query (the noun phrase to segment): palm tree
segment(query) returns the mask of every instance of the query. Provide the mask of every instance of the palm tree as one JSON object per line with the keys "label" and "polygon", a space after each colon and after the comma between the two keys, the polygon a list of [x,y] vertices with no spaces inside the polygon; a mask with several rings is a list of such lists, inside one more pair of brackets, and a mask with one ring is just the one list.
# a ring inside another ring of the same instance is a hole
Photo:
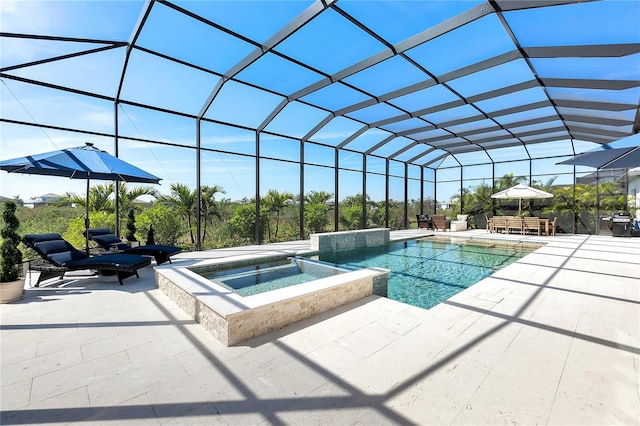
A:
{"label": "palm tree", "polygon": [[[89,204],[89,211],[98,212],[113,213],[115,210],[115,205],[114,200],[110,197],[113,193],[113,183],[104,184],[96,185],[90,188],[88,200]],[[85,196],[72,192],[67,192],[59,203],[66,204],[75,204],[86,208],[87,199]]]}
{"label": "palm tree", "polygon": [[[115,202],[113,198],[115,191],[115,186],[113,182],[95,185],[90,188],[89,193],[89,211],[96,212],[102,212],[110,214],[115,212]],[[118,182],[119,206],[121,223],[125,222],[128,212],[134,207],[132,202],[142,196],[149,195],[156,198],[160,195],[155,188],[147,186],[137,186],[129,189],[125,182]],[[61,202],[65,204],[73,203],[83,207],[86,207],[86,198],[75,193],[66,193]]]}
{"label": "palm tree", "polygon": [[145,186],[138,186],[130,188],[123,182],[118,182],[118,187],[119,201],[120,211],[126,212],[132,208],[133,208],[133,202],[139,198],[143,196],[148,195],[153,197],[157,199],[159,197],[159,193],[156,188]]}
{"label": "palm tree", "polygon": [[[267,222],[269,237],[272,242],[276,239],[278,234],[280,217],[284,209],[290,202],[294,200],[294,195],[289,192],[283,192],[281,193],[274,189],[269,189],[267,194],[263,199],[263,204],[269,215],[269,219]],[[273,240],[271,237],[271,230],[270,223],[272,214],[275,214],[275,231],[273,235]]]}
{"label": "palm tree", "polygon": [[192,191],[187,185],[179,183],[175,183],[170,185],[170,195],[159,196],[158,201],[163,204],[174,209],[181,217],[187,221],[191,239],[191,243],[195,245],[195,239],[193,231],[193,221],[195,214],[197,203],[197,195],[195,190]]}
{"label": "palm tree", "polygon": [[218,204],[215,198],[216,194],[220,193],[222,194],[226,193],[223,187],[216,185],[211,186],[201,186],[201,220],[203,224],[202,237],[202,242],[204,242],[207,236],[207,224],[215,217],[221,220],[221,217]]}
{"label": "palm tree", "polygon": [[329,201],[333,198],[333,194],[325,191],[312,191],[304,196],[305,204],[305,226],[308,232],[323,232],[329,222],[328,211],[329,213]]}
{"label": "palm tree", "polygon": [[305,203],[310,204],[327,204],[329,200],[333,199],[333,194],[325,191],[312,191],[305,195],[304,200],[305,198]]}
{"label": "palm tree", "polygon": [[513,173],[509,173],[504,175],[495,182],[495,192],[498,192],[516,185],[520,183],[524,183],[527,178],[524,176],[514,177]]}

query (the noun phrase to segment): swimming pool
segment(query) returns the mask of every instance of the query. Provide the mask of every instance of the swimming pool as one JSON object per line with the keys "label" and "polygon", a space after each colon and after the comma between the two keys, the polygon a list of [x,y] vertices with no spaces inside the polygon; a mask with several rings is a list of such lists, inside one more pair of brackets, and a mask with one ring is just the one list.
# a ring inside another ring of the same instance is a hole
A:
{"label": "swimming pool", "polygon": [[332,263],[339,267],[355,269],[374,266],[391,270],[388,276],[388,298],[428,309],[443,301],[534,251],[538,246],[515,244],[500,244],[475,241],[471,240],[462,244],[444,239],[423,239],[403,242],[397,242],[383,246],[320,254],[311,258]]}

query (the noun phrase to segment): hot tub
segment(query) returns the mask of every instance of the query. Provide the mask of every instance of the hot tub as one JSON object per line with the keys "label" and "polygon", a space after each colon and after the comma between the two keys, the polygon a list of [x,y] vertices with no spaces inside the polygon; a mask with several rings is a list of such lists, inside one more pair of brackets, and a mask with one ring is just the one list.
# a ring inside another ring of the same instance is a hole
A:
{"label": "hot tub", "polygon": [[[231,346],[290,324],[373,294],[386,296],[388,269],[368,268],[352,271],[304,258],[292,258],[280,254],[246,255],[200,261],[189,266],[161,265],[155,268],[157,286],[196,321],[200,323],[226,346]],[[260,280],[250,274],[273,274],[275,265],[283,266],[292,262],[298,268],[314,275],[300,283],[246,295],[239,294],[229,283],[235,279],[242,283],[256,283]],[[217,275],[223,282],[208,279],[203,275]],[[315,274],[326,274],[322,278]]]}

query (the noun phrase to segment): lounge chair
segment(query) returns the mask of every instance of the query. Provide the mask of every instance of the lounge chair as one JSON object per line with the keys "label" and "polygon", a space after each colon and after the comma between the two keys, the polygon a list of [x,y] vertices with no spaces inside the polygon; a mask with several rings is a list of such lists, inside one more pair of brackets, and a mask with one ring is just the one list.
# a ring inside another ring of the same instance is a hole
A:
{"label": "lounge chair", "polygon": [[429,217],[422,214],[417,214],[416,217],[418,228],[432,229],[431,219]]}
{"label": "lounge chair", "polygon": [[431,220],[432,218],[433,228],[435,230],[441,230],[445,231],[449,229],[450,229],[450,223],[451,221],[446,219],[445,215],[432,215]]}
{"label": "lounge chair", "polygon": [[93,228],[85,231],[88,235],[89,239],[95,242],[105,251],[111,251],[114,247],[117,252],[127,254],[134,254],[154,257],[157,265],[167,262],[172,263],[170,257],[181,252],[181,248],[169,245],[147,245],[135,247],[131,247],[125,243],[107,228]]}
{"label": "lounge chair", "polygon": [[[100,256],[90,257],[83,251],[78,250],[56,233],[47,234],[28,234],[23,237],[24,243],[38,253],[41,257],[52,265],[46,277],[51,278],[58,275],[62,279],[66,271],[83,270],[91,269],[100,272],[116,272],[120,285],[123,285],[123,279],[134,275],[139,278],[137,270],[151,264],[151,259],[142,256],[127,254],[112,254]],[[36,288],[44,278],[39,277]],[[42,272],[44,268],[40,266],[38,270]]]}

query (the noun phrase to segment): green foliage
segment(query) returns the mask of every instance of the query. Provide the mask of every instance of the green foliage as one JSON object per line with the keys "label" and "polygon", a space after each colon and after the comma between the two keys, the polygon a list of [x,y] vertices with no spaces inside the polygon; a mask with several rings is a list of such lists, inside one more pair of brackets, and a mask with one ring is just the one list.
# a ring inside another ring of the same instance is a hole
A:
{"label": "green foliage", "polygon": [[[107,183],[93,185],[89,190],[89,212],[115,213],[115,191],[116,187],[112,181]],[[159,197],[159,193],[155,188],[147,186],[138,186],[131,188],[124,182],[117,182],[120,211],[120,220],[123,224],[129,211],[134,207],[133,202],[140,197],[145,195],[149,195],[155,198]],[[72,203],[84,208],[86,205],[86,195],[74,193],[66,193],[60,204],[68,204]]]}
{"label": "green foliage", "polygon": [[126,227],[127,230],[125,236],[126,240],[130,242],[137,241],[135,234],[136,232],[135,217],[135,213],[133,208],[131,208],[128,213]]}
{"label": "green foliage", "polygon": [[19,248],[20,241],[20,237],[17,233],[20,223],[16,215],[17,206],[14,201],[8,201],[4,203],[2,218],[3,218],[2,228],[0,234],[3,240],[0,249],[0,282],[9,282],[17,280],[21,273],[22,269],[22,253]]}
{"label": "green foliage", "polygon": [[[404,229],[404,207],[402,202],[394,200],[389,200],[389,226],[391,230]],[[376,221],[373,225],[373,227],[385,227],[385,208],[385,202],[378,202],[372,216],[376,218]]]}
{"label": "green foliage", "polygon": [[329,208],[326,204],[318,203],[313,203],[311,204],[305,204],[305,227],[308,233],[317,233],[324,232],[330,220],[329,215]]}
{"label": "green foliage", "polygon": [[[67,228],[63,231],[57,230],[51,231],[61,233],[62,237],[79,250],[83,250],[87,244],[83,233],[85,229],[84,217],[77,217],[68,221]],[[105,228],[114,229],[115,221],[115,213],[97,212],[90,212],[89,216],[91,228]]]}
{"label": "green foliage", "polygon": [[[231,217],[230,221],[231,228],[234,238],[238,238],[253,242],[255,234],[255,205],[251,204],[242,204],[237,206]],[[263,219],[266,220],[266,212],[263,212]]]}
{"label": "green foliage", "polygon": [[340,211],[339,222],[341,230],[353,230],[362,229],[362,210],[361,206],[357,205],[344,205],[340,207]]}
{"label": "green foliage", "polygon": [[186,233],[186,227],[181,217],[169,206],[160,204],[155,204],[150,208],[145,210],[137,216],[137,227],[138,235],[147,235],[151,226],[154,228],[154,237],[157,244],[175,245],[179,244],[181,237]]}
{"label": "green foliage", "polygon": [[84,209],[78,207],[62,206],[58,207],[54,206],[40,206],[42,207],[32,208],[20,207],[16,213],[21,225],[21,231],[25,234],[30,233],[34,234],[43,233],[57,233],[64,234],[67,230],[69,221],[75,218],[84,217]]}

